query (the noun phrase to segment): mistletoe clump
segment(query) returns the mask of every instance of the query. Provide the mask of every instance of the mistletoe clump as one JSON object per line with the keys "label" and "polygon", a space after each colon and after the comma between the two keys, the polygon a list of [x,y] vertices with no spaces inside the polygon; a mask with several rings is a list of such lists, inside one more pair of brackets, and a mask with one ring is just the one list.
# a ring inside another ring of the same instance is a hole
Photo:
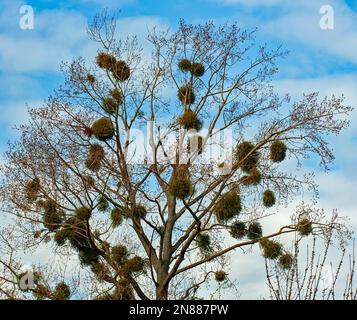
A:
{"label": "mistletoe clump", "polygon": [[221,271],[216,271],[215,274],[215,280],[218,282],[222,282],[226,280],[227,278],[227,273],[223,272],[225,271],[219,270]]}
{"label": "mistletoe clump", "polygon": [[263,251],[263,256],[267,259],[271,259],[273,260],[278,258],[282,253],[282,245],[278,242],[274,240],[270,240],[266,238],[262,238],[259,242],[260,245]]}
{"label": "mistletoe clump", "polygon": [[259,242],[261,249],[262,247],[263,253],[263,257],[267,259],[271,259],[273,260],[278,258],[282,253],[282,245],[278,242],[274,240],[270,240],[266,238],[262,238]]}
{"label": "mistletoe clump", "polygon": [[255,145],[252,143],[248,141],[244,141],[237,146],[236,155],[236,159],[239,164],[241,169],[245,172],[248,173],[257,165],[259,158],[259,152],[253,149],[255,149]]}
{"label": "mistletoe clump", "polygon": [[45,299],[45,298],[50,296],[51,294],[50,290],[45,286],[41,284],[38,284],[34,290],[33,289],[33,293],[36,299],[41,300]]}
{"label": "mistletoe clump", "polygon": [[196,239],[198,247],[203,253],[207,253],[211,252],[212,248],[211,247],[211,241],[210,236],[206,233],[200,233],[197,237]]}
{"label": "mistletoe clump", "polygon": [[283,269],[290,269],[293,264],[294,260],[294,258],[292,254],[288,253],[285,253],[281,255],[278,262],[279,266]]}
{"label": "mistletoe clump", "polygon": [[107,53],[103,52],[102,52],[98,54],[96,58],[96,62],[97,64],[100,68],[108,70],[112,68],[116,61],[115,57]]}
{"label": "mistletoe clump", "polygon": [[86,207],[80,207],[75,210],[76,219],[77,217],[80,220],[87,220],[91,217],[92,211],[90,208]]}
{"label": "mistletoe clump", "polygon": [[198,77],[199,77],[203,76],[205,72],[205,68],[203,64],[201,63],[192,63],[191,70],[190,70],[192,75]]}
{"label": "mistletoe clump", "polygon": [[67,300],[69,299],[71,295],[71,291],[68,285],[63,282],[57,284],[55,289],[53,293],[53,298],[56,300]]}
{"label": "mistletoe clump", "polygon": [[238,215],[241,211],[241,198],[237,190],[232,190],[222,195],[218,200],[215,206],[214,211],[218,221],[220,221],[224,222],[229,220],[233,218]]}
{"label": "mistletoe clump", "polygon": [[89,138],[91,138],[93,134],[93,132],[91,128],[89,127],[85,127],[83,130],[83,134]]}
{"label": "mistletoe clump", "polygon": [[225,162],[222,162],[218,164],[217,167],[221,169],[224,168],[225,164]]}
{"label": "mistletoe clump", "polygon": [[108,268],[105,264],[100,262],[96,262],[91,265],[91,270],[95,275],[97,280],[101,281],[101,282],[106,280],[107,278],[108,280]]}
{"label": "mistletoe clump", "polygon": [[230,235],[234,238],[239,240],[245,237],[247,233],[247,229],[245,223],[243,222],[237,221],[230,226]]}
{"label": "mistletoe clump", "polygon": [[93,177],[88,175],[83,177],[83,183],[84,185],[87,189],[92,188],[94,187],[95,183],[95,181]]}
{"label": "mistletoe clump", "polygon": [[118,60],[113,66],[111,70],[115,79],[116,79],[121,82],[126,81],[130,76],[130,69],[126,62],[122,60]]}
{"label": "mistletoe clump", "polygon": [[93,249],[88,247],[79,251],[79,257],[80,263],[84,266],[91,266],[96,263],[98,262],[99,254],[96,250]]}
{"label": "mistletoe clump", "polygon": [[112,260],[116,262],[119,266],[120,265],[125,262],[126,258],[127,260],[128,251],[127,247],[123,245],[118,245],[111,248],[111,256]]}
{"label": "mistletoe clump", "polygon": [[187,130],[191,130],[193,129],[197,131],[201,130],[202,126],[203,125],[201,120],[198,118],[196,113],[189,109],[185,111],[184,111],[183,115],[180,116],[178,120],[178,122],[183,128]]}
{"label": "mistletoe clump", "polygon": [[64,225],[69,230],[69,234],[68,239],[72,247],[78,252],[78,256],[81,264],[85,266],[92,266],[93,264],[98,262],[99,254],[98,250],[96,248],[92,248],[89,238],[91,237],[87,228],[87,222],[77,217],[72,217],[67,219]]}
{"label": "mistletoe clump", "polygon": [[189,72],[191,71],[191,67],[192,65],[190,61],[191,60],[185,59],[181,59],[178,64],[178,68],[182,71],[185,72]]}
{"label": "mistletoe clump", "polygon": [[285,144],[282,141],[278,140],[272,143],[270,147],[270,159],[274,162],[281,162],[285,159],[286,155],[287,148]]}
{"label": "mistletoe clump", "polygon": [[42,231],[40,230],[36,230],[35,232],[34,230],[33,237],[35,239],[37,239],[41,237]]}
{"label": "mistletoe clump", "polygon": [[37,178],[34,179],[26,183],[25,188],[26,197],[29,202],[33,202],[37,200],[39,191],[40,191],[41,186],[40,185],[40,180]]}
{"label": "mistletoe clump", "polygon": [[70,234],[70,233],[69,229],[65,228],[63,228],[56,231],[54,236],[54,240],[57,244],[59,246],[63,246],[65,243],[68,238],[69,240]]}
{"label": "mistletoe clump", "polygon": [[135,257],[129,259],[124,262],[123,267],[124,271],[130,274],[131,273],[135,273],[143,271],[143,270],[145,266],[145,260],[139,256],[135,256]]}
{"label": "mistletoe clump", "polygon": [[106,211],[109,207],[109,203],[105,197],[103,196],[101,196],[98,201],[97,205],[97,209],[102,212]]}
{"label": "mistletoe clump", "polygon": [[112,97],[108,97],[104,99],[103,98],[102,104],[103,110],[109,114],[115,115],[117,113],[119,105],[117,101],[113,98]]}
{"label": "mistletoe clump", "polygon": [[122,105],[124,100],[124,97],[122,91],[116,88],[114,90],[113,88],[110,92],[111,97],[116,101],[117,105]]}
{"label": "mistletoe clump", "polygon": [[248,239],[253,240],[257,240],[261,238],[263,233],[261,224],[258,222],[253,222],[248,225],[247,235]]}
{"label": "mistletoe clump", "polygon": [[140,204],[137,204],[132,207],[130,211],[130,215],[134,218],[139,219],[143,219],[145,218],[147,214],[147,210],[146,207]]}
{"label": "mistletoe clump", "polygon": [[114,228],[119,226],[123,221],[123,213],[121,208],[113,208],[111,212],[111,220]]}
{"label": "mistletoe clump", "polygon": [[276,202],[276,199],[273,191],[271,190],[265,190],[263,194],[263,203],[265,207],[269,208],[273,206]]}
{"label": "mistletoe clump", "polygon": [[184,104],[188,104],[186,105],[192,104],[196,101],[195,100],[196,97],[194,92],[192,86],[188,85],[184,85],[180,87],[178,91],[178,97],[180,101]]}
{"label": "mistletoe clump", "polygon": [[95,83],[96,79],[94,75],[90,74],[88,74],[86,78],[87,81],[92,84]]}
{"label": "mistletoe clump", "polygon": [[253,168],[249,170],[249,175],[243,176],[242,179],[242,183],[245,185],[257,185],[261,183],[262,177],[261,172],[255,167],[253,167]]}
{"label": "mistletoe clump", "polygon": [[135,297],[131,286],[129,281],[126,279],[121,279],[119,282],[118,286],[115,291],[110,297],[106,297],[105,300],[133,300]]}
{"label": "mistletoe clump", "polygon": [[51,231],[54,231],[60,228],[62,223],[64,214],[63,211],[59,210],[57,204],[54,200],[47,200],[43,205],[44,208],[43,223],[46,228]]}
{"label": "mistletoe clump", "polygon": [[114,127],[112,121],[107,117],[102,117],[94,122],[92,125],[91,129],[96,138],[101,141],[106,141],[114,137]]}
{"label": "mistletoe clump", "polygon": [[312,227],[312,223],[308,218],[304,218],[300,220],[297,225],[297,229],[298,233],[302,236],[307,236],[311,234],[313,230]]}
{"label": "mistletoe clump", "polygon": [[69,230],[69,238],[68,236],[69,241],[73,248],[77,250],[78,251],[87,249],[91,245],[89,244],[88,235],[86,221],[75,217],[71,217],[65,221],[64,226],[66,228]]}
{"label": "mistletoe clump", "polygon": [[102,146],[98,144],[94,144],[89,147],[88,157],[87,155],[86,164],[87,168],[94,172],[99,170],[101,166],[103,160],[105,156],[105,152]]}
{"label": "mistletoe clump", "polygon": [[186,198],[192,194],[192,183],[191,185],[189,170],[185,168],[181,167],[180,167],[174,171],[170,180],[169,185],[169,192],[174,196],[182,200],[186,199]]}
{"label": "mistletoe clump", "polygon": [[183,72],[189,72],[193,75],[191,76],[199,77],[203,76],[205,72],[205,68],[203,64],[201,63],[191,62],[190,60],[186,59],[181,59],[178,64],[178,68]]}

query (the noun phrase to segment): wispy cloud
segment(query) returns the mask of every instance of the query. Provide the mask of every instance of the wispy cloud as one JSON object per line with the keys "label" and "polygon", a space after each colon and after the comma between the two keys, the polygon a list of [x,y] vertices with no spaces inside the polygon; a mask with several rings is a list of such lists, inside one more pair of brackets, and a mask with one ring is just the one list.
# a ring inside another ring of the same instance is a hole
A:
{"label": "wispy cloud", "polygon": [[[232,12],[237,15],[238,20],[253,27],[258,26],[259,32],[263,34],[267,37],[276,38],[284,41],[284,44],[294,45],[299,46],[301,50],[303,47],[312,48],[320,53],[333,56],[344,59],[357,64],[357,12],[353,11],[343,0],[332,0],[327,3],[333,8],[334,16],[334,30],[324,30],[320,28],[320,21],[323,15],[320,12],[321,7],[326,5],[326,1],[322,0],[311,1],[307,0],[293,1],[269,0],[260,1],[256,0],[215,0],[221,4],[230,5],[237,8],[237,12]],[[246,10],[243,17],[239,8],[248,9],[255,9],[248,14]],[[275,10],[265,10],[272,6]]]}
{"label": "wispy cloud", "polygon": [[276,19],[272,19],[266,23],[263,31],[282,39],[288,39],[291,41],[297,41],[302,45],[306,45],[320,50],[324,50],[325,53],[357,63],[357,13],[350,10],[350,8],[340,1],[329,1],[334,11],[334,30],[324,30],[320,28],[320,20],[322,16],[319,11],[321,6],[325,2],[321,1],[313,2],[299,1],[297,5],[291,9],[288,13],[281,16]]}
{"label": "wispy cloud", "polygon": [[87,40],[85,29],[86,23],[85,17],[79,13],[73,12],[47,11],[36,14],[35,18],[35,30],[24,30],[20,31],[16,28],[12,29],[12,33],[8,30],[0,33],[0,66],[2,70],[7,70],[11,72],[39,72],[53,72],[57,71],[61,61],[70,59],[75,55],[79,55],[91,50]]}
{"label": "wispy cloud", "polygon": [[237,4],[251,7],[254,6],[271,6],[281,4],[287,1],[281,0],[214,0],[217,2],[221,4],[228,5],[237,5]]}

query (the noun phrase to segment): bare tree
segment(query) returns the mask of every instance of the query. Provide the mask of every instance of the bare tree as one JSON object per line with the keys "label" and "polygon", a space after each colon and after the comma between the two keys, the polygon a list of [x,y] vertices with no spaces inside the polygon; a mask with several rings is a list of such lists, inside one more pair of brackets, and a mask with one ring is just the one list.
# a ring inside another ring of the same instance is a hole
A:
{"label": "bare tree", "polygon": [[[329,300],[355,300],[357,296],[357,286],[355,280],[355,249],[353,240],[352,253],[346,258],[346,253],[348,242],[345,240],[351,237],[346,230],[340,228],[331,228],[330,232],[323,235],[315,234],[311,246],[307,245],[306,251],[302,246],[302,237],[296,236],[293,242],[293,247],[292,254],[285,254],[280,257],[278,261],[271,262],[266,259],[266,269],[267,283],[271,294],[270,298],[278,300],[314,300],[318,299]],[[336,248],[340,253],[339,259],[335,259],[335,264],[329,259],[337,254],[331,251]],[[337,218],[336,213],[332,218],[332,223]]]}
{"label": "bare tree", "polygon": [[[116,34],[116,19],[104,12],[96,16],[88,28],[88,35],[100,45],[94,65],[81,58],[63,66],[66,82],[42,107],[29,110],[30,122],[18,128],[21,134],[19,141],[10,145],[2,171],[4,178],[1,188],[2,211],[17,217],[17,226],[25,246],[38,246],[46,240],[56,254],[65,258],[77,254],[83,269],[89,272],[88,298],[111,299],[189,299],[195,297],[198,289],[213,278],[220,283],[227,283],[228,254],[236,249],[259,244],[266,258],[275,259],[283,254],[283,245],[275,239],[289,233],[310,234],[335,228],[340,223],[315,219],[313,214],[305,216],[289,225],[281,226],[272,234],[263,234],[262,220],[272,212],[267,209],[278,203],[288,202],[303,190],[317,190],[312,174],[297,175],[279,169],[279,164],[288,156],[299,164],[306,157],[317,155],[326,169],[334,157],[326,141],[327,134],[337,134],[348,125],[346,117],[352,109],[343,105],[343,97],[318,98],[318,93],[306,94],[300,102],[291,103],[289,97],[280,98],[274,91],[271,82],[278,69],[275,62],[286,54],[280,47],[273,50],[255,45],[255,33],[239,29],[237,24],[216,26],[212,22],[194,26],[181,21],[176,32],[150,30],[147,39],[153,50],[151,57],[146,57],[135,36],[118,40]],[[221,160],[206,158],[205,152],[215,146],[227,151],[227,142],[215,138],[229,129],[234,144]],[[132,130],[147,127],[148,146],[137,144]],[[137,162],[137,155],[146,147],[147,156]]]}

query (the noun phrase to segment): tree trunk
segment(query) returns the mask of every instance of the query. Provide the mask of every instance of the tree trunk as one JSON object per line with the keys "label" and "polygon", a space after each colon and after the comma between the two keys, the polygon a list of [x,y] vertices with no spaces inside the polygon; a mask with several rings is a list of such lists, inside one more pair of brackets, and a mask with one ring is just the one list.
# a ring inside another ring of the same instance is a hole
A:
{"label": "tree trunk", "polygon": [[167,300],[168,298],[168,284],[164,285],[163,283],[165,280],[167,276],[167,272],[165,275],[160,275],[158,278],[158,285],[156,289],[156,300]]}
{"label": "tree trunk", "polygon": [[158,271],[157,277],[156,300],[168,300],[168,293],[169,283],[167,280],[169,274],[169,270],[172,252],[172,232],[175,221],[175,217],[176,199],[172,195],[168,195],[168,218],[165,224],[162,246],[162,255],[159,262],[160,264],[159,273]]}

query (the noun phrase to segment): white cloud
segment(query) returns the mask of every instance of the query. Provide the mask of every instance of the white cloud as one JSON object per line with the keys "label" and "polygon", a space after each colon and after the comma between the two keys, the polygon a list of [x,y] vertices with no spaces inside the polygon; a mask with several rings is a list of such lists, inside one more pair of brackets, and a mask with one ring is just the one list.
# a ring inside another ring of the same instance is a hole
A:
{"label": "white cloud", "polygon": [[284,39],[295,39],[304,44],[308,45],[317,49],[324,50],[328,53],[348,60],[353,62],[357,62],[357,14],[351,10],[339,1],[332,1],[331,4],[334,9],[335,25],[334,30],[322,30],[320,27],[320,20],[322,16],[319,12],[319,10],[324,1],[311,2],[301,1],[286,14],[265,24],[264,31]]}
{"label": "white cloud", "polygon": [[83,48],[88,49],[88,42],[85,29],[86,25],[86,20],[82,15],[72,12],[46,11],[35,16],[35,29],[18,32],[18,30],[12,30],[13,32],[0,33],[0,65],[3,70],[14,72],[22,72],[39,71],[44,72],[57,71],[62,60],[68,60],[77,55],[83,54]]}
{"label": "white cloud", "polygon": [[[330,0],[327,4],[325,0],[317,0],[313,1],[307,0],[294,1],[268,0],[217,0],[218,3],[226,5],[237,5],[237,18],[240,22],[252,27],[259,26],[259,33],[266,36],[273,37],[299,45],[301,48],[305,45],[316,50],[317,53],[335,56],[356,63],[357,59],[357,13],[349,8],[343,0]],[[323,16],[320,12],[320,8],[326,4],[330,5],[334,10],[334,30],[322,30],[320,27],[320,21]],[[258,14],[247,14],[247,10],[242,14],[241,8],[246,9],[254,9]],[[265,12],[268,7],[273,7],[274,11]]]}
{"label": "white cloud", "polygon": [[168,22],[163,18],[156,16],[135,16],[131,17],[119,18],[117,25],[117,32],[118,36],[123,37],[130,35],[137,35],[140,42],[141,41],[145,41],[147,33],[147,31],[153,29],[151,28],[157,27],[159,30],[164,29],[164,30],[169,27]]}
{"label": "white cloud", "polygon": [[27,110],[28,106],[31,108],[38,107],[42,106],[44,102],[40,100],[32,100],[27,102],[23,101],[13,101],[9,103],[2,105],[0,109],[1,115],[0,122],[3,129],[7,129],[9,132],[7,133],[7,137],[18,132],[14,130],[11,130],[15,125],[18,126],[25,123],[29,118]]}
{"label": "white cloud", "polygon": [[[37,96],[42,93],[44,88],[37,82],[29,76],[18,74],[6,74],[1,75],[0,80],[0,87],[2,88],[0,96],[2,98],[19,100],[20,99],[31,99],[35,96]],[[0,107],[2,109],[6,107],[2,104]]]}
{"label": "white cloud", "polygon": [[[82,56],[92,59],[96,52],[97,44],[90,41],[87,36],[86,32],[87,20],[82,14],[76,12],[51,10],[38,13],[35,17],[35,30],[18,32],[16,25],[13,29],[0,33],[0,66],[2,70],[14,72],[54,72],[58,71],[61,61],[68,61],[77,56]],[[147,17],[136,17],[120,18],[118,21],[118,37],[125,37],[128,35],[138,35],[140,41],[144,40],[148,30],[155,26],[162,27],[168,27],[159,17]]]}
{"label": "white cloud", "polygon": [[[292,95],[293,100],[297,100],[301,99],[303,93],[319,92],[321,100],[325,96],[331,97],[334,93],[337,97],[342,94],[345,96],[345,105],[356,107],[357,102],[357,76],[353,75],[331,75],[332,76],[302,79],[283,79],[274,82],[276,90],[282,94],[288,93]],[[330,142],[336,156],[335,164],[340,170],[340,174],[344,175],[350,179],[355,179],[357,174],[355,168],[355,154],[351,151],[356,149],[357,143],[355,138],[357,135],[357,112],[355,109],[350,116],[350,125],[348,129],[344,131],[338,137],[332,136],[327,139]],[[331,180],[331,184],[333,185],[333,180]]]}
{"label": "white cloud", "polygon": [[93,4],[99,4],[103,7],[107,7],[111,8],[113,7],[117,8],[123,6],[127,4],[131,4],[136,2],[136,0],[80,0],[77,2]]}
{"label": "white cloud", "polygon": [[235,5],[237,4],[247,6],[271,6],[283,3],[285,1],[283,0],[215,0],[219,3],[227,5]]}

